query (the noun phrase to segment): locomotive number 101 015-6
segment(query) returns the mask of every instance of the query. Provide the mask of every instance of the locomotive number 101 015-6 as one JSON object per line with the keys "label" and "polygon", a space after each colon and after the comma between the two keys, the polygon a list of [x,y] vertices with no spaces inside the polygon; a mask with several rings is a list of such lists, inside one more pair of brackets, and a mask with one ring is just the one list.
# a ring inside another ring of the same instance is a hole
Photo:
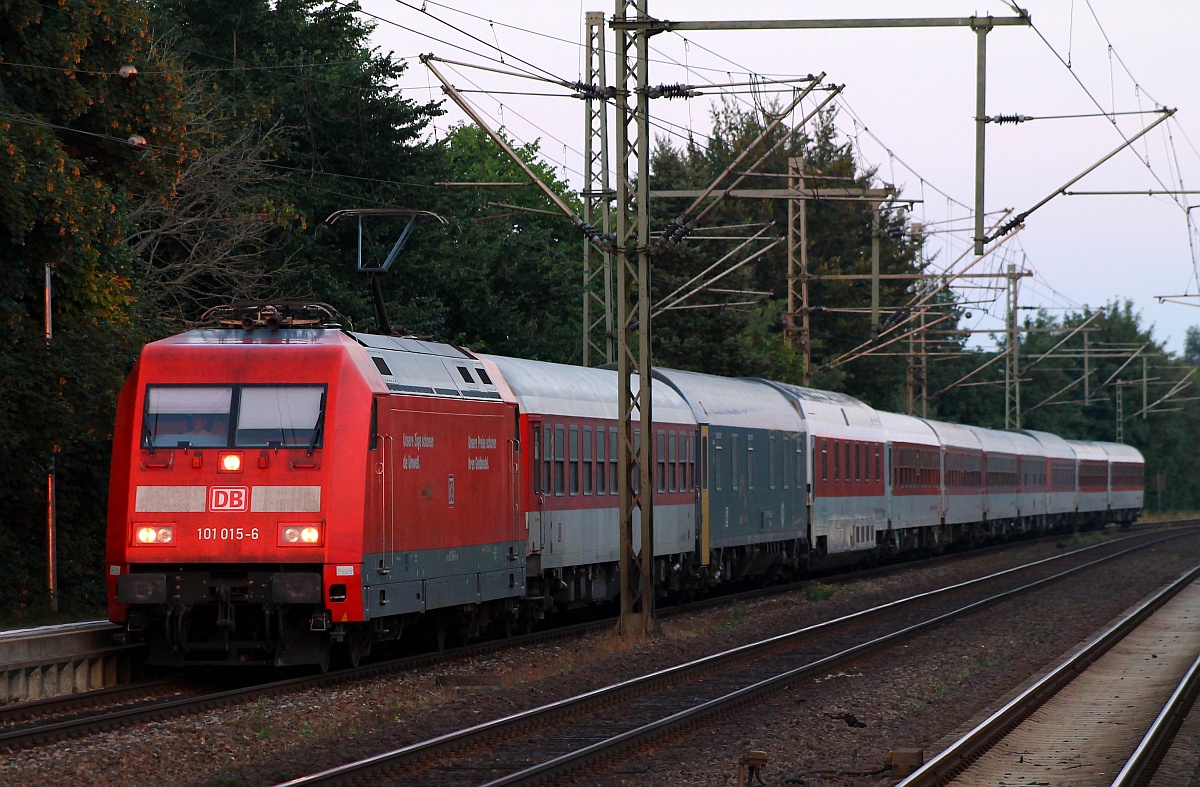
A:
{"label": "locomotive number 101 015-6", "polygon": [[259,528],[224,527],[220,528],[210,527],[197,527],[197,536],[199,540],[257,540],[261,537]]}

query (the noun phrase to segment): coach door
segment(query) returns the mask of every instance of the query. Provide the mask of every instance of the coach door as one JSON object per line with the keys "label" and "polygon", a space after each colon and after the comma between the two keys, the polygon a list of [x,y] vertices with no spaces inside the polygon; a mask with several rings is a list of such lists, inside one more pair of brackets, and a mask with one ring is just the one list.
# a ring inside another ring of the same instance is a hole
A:
{"label": "coach door", "polygon": [[552,427],[547,424],[544,428],[541,421],[530,419],[530,428],[533,439],[533,456],[531,466],[532,500],[533,504],[528,515],[528,552],[539,554],[545,542],[545,500],[549,478],[548,469],[550,465],[548,452],[552,450]]}
{"label": "coach door", "polygon": [[[510,541],[515,543],[520,540],[521,526],[520,528],[522,489],[520,428],[517,407],[511,406],[510,413],[514,427],[513,437],[508,440],[509,447],[508,500],[510,524]],[[510,560],[516,560],[518,556],[510,553]]]}
{"label": "coach door", "polygon": [[[376,399],[372,414],[373,475],[374,479],[372,494],[373,515],[367,535],[367,552],[377,554],[373,568],[384,574],[389,573],[392,567],[394,547],[395,481],[394,477],[395,441],[390,432],[395,420],[391,411],[387,408],[387,400]],[[382,408],[386,416],[387,423],[381,427],[378,416]]]}
{"label": "coach door", "polygon": [[710,521],[709,464],[709,425],[705,424],[700,426],[700,455],[699,459],[700,487],[699,513],[700,529],[699,549],[700,555],[700,565],[710,565]]}

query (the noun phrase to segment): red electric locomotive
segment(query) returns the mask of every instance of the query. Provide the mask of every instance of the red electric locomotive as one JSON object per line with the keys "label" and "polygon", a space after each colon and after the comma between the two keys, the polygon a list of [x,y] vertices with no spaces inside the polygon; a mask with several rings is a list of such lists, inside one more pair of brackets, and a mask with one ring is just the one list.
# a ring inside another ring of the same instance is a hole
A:
{"label": "red electric locomotive", "polygon": [[150,643],[152,664],[327,664],[332,643],[342,643],[355,662],[374,640],[395,637],[412,614],[441,610],[441,633],[462,621],[451,612],[460,605],[482,605],[473,626],[516,613],[515,598],[524,594],[524,535],[519,533],[517,407],[493,383],[483,363],[447,345],[381,337],[369,356],[362,342],[373,338],[345,334],[314,307],[231,308],[227,327],[194,331],[147,345],[120,394],[115,433],[106,555],[110,618]]}

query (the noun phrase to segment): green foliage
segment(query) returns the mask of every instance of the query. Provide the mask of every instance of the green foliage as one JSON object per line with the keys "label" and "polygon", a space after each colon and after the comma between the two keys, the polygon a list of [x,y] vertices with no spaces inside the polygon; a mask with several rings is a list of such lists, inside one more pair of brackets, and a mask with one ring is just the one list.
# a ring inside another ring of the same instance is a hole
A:
{"label": "green foliage", "polygon": [[[127,208],[140,194],[165,191],[188,155],[176,113],[183,84],[177,70],[153,42],[144,8],[134,3],[66,0],[59,3],[9,2],[0,9],[0,48],[5,54],[0,83],[0,154],[7,165],[0,181],[0,246],[6,264],[0,270],[0,312],[4,338],[0,344],[0,492],[6,501],[0,545],[8,570],[0,590],[0,607],[16,618],[45,608],[47,476],[52,457],[56,467],[62,601],[66,608],[94,610],[102,597],[101,546],[107,478],[106,460],[116,393],[135,348],[146,335],[136,326],[136,287],[126,244]],[[44,285],[48,266],[53,289],[53,340],[44,340]],[[119,68],[134,63],[142,75],[133,80],[119,77]],[[136,133],[147,140],[144,148],[131,147],[126,140]]]}
{"label": "green foliage", "polygon": [[[540,190],[530,185],[514,187],[464,187],[445,190],[423,205],[449,218],[452,225],[441,229],[424,224],[384,283],[392,319],[418,334],[426,334],[488,352],[569,363],[578,355],[581,335],[582,276],[580,262],[583,240]],[[447,183],[528,183],[528,176],[476,126],[453,126],[437,147],[438,169]],[[568,188],[539,157],[536,144],[515,148],[541,179],[572,203]],[[531,211],[554,211],[553,216]]]}
{"label": "green foliage", "polygon": [[836,593],[836,587],[825,583],[814,582],[805,586],[805,595],[807,600],[811,603],[819,603],[827,600],[833,597]]}
{"label": "green foliage", "polygon": [[[369,47],[370,26],[359,18],[357,5],[310,0],[270,3],[265,0],[159,0],[151,5],[158,25],[186,66],[192,102],[186,109],[205,131],[204,155],[213,160],[228,156],[246,165],[222,170],[220,178],[199,179],[171,198],[202,210],[217,198],[238,207],[212,224],[214,246],[232,251],[241,275],[210,269],[194,284],[160,293],[159,307],[174,306],[181,317],[194,320],[206,306],[239,298],[293,297],[326,300],[357,320],[369,313],[363,278],[354,273],[355,232],[349,224],[332,227],[323,222],[338,209],[423,206],[433,193],[435,153],[420,141],[428,123],[441,109],[404,98],[393,85],[406,65]],[[154,270],[204,263],[186,254],[193,247],[191,236],[155,250]],[[171,222],[190,227],[194,214],[185,212],[158,218],[168,223],[161,233],[172,239]],[[230,195],[227,181],[241,178],[243,188]],[[382,253],[372,242],[367,255]],[[246,233],[256,223],[261,232]]]}
{"label": "green foliage", "polygon": [[[44,609],[46,476],[52,458],[57,475],[63,603],[94,615],[102,596],[102,543],[108,456],[116,394],[141,344],[192,324],[209,306],[243,298],[309,298],[332,303],[361,331],[375,324],[365,276],[355,272],[356,225],[325,221],[337,209],[400,207],[435,211],[448,222],[421,224],[381,285],[391,321],[403,329],[481,351],[569,363],[580,360],[583,238],[533,185],[441,187],[438,182],[526,184],[528,177],[477,127],[455,126],[439,140],[428,140],[429,124],[442,108],[405,98],[394,85],[407,65],[372,48],[356,4],[319,0],[155,0],[139,3],[16,0],[3,6],[0,28],[0,153],[8,165],[0,184],[0,304],[4,330],[0,353],[0,489],[6,501],[0,546],[10,568],[0,586],[0,606],[20,618]],[[1150,359],[1149,404],[1200,361],[1200,328],[1189,330],[1182,365],[1152,335],[1130,303],[1113,304],[1091,324],[1089,396],[1069,384],[1083,373],[1079,359],[1038,362],[1022,392],[1025,425],[1077,438],[1114,439],[1116,381],[1124,382],[1124,438],[1147,456],[1148,508],[1157,508],[1159,478],[1164,509],[1200,508],[1200,464],[1190,460],[1190,436],[1200,430],[1200,406],[1185,395],[1141,418],[1140,368],[1100,349],[1143,346]],[[714,287],[766,296],[700,292],[686,304],[711,308],[669,310],[654,319],[655,363],[718,374],[801,382],[807,373],[785,334],[788,286],[786,241],[719,281]],[[869,281],[811,280],[813,386],[847,392],[886,410],[906,410],[904,358],[880,356],[834,363],[871,340],[866,315],[841,310],[869,304]],[[715,110],[712,141],[676,147],[660,140],[652,157],[654,189],[703,189],[766,127],[772,109],[747,111],[726,103]],[[966,335],[949,332],[930,342],[929,349],[963,353],[929,367],[932,417],[991,426],[1004,425],[1003,364],[992,364],[970,388],[950,385],[995,354],[963,351]],[[870,208],[863,202],[825,200],[807,203],[809,267],[815,275],[869,273],[872,237]],[[758,151],[780,143],[759,171],[779,176],[800,158],[808,187],[878,188],[875,171],[861,169],[827,113],[805,134],[785,141],[777,129]],[[730,241],[689,240],[654,259],[653,301],[657,303],[734,248]],[[727,200],[701,221],[705,227],[753,226],[773,238],[786,236],[789,219],[785,200]],[[904,231],[907,215],[898,207],[885,213],[880,231],[883,274],[911,274],[923,270],[922,239]],[[1093,312],[1032,315],[1019,348],[1025,369]],[[363,258],[383,260],[404,227],[401,218],[370,218],[365,224]],[[541,158],[537,143],[517,147],[518,154],[557,194],[578,208],[580,200]],[[880,286],[884,310],[913,300],[912,279],[889,279]],[[43,338],[43,281],[47,264],[54,284],[54,339]],[[652,228],[677,218],[686,202],[654,200]],[[961,308],[944,292],[934,299],[948,319],[938,329],[955,327]],[[780,177],[750,176],[740,188],[778,188]],[[116,76],[126,63],[139,68],[136,80]],[[147,139],[145,148],[126,144],[135,133]],[[726,627],[744,619],[735,605]]]}
{"label": "green foliage", "polygon": [[[744,302],[747,298],[706,291],[690,298],[688,305],[711,307],[666,312],[655,321],[655,354],[660,364],[719,374],[764,376],[787,382],[801,382],[804,369],[782,333],[787,307],[787,253],[786,241],[719,281],[718,289],[770,292],[767,305],[754,308],[719,303]],[[870,325],[861,315],[827,310],[861,306],[870,301],[870,282],[815,280],[809,285],[811,302],[823,309],[812,316],[813,385],[854,393],[874,405],[894,409],[904,382],[904,368],[886,359],[863,359],[842,368],[825,365],[870,339]],[[784,140],[785,128],[772,131],[750,159],[779,144],[754,175],[744,179],[738,188],[780,188],[791,159],[801,159],[807,188],[878,188],[874,172],[859,170],[849,143],[839,141],[831,111],[821,116],[814,131]],[[727,102],[714,110],[714,136],[705,148],[692,143],[680,149],[660,140],[653,157],[653,189],[693,189],[707,187],[767,126],[772,107],[760,114]],[[813,274],[861,274],[871,272],[871,208],[864,202],[816,201],[807,204],[809,271]],[[693,241],[675,248],[655,261],[655,301],[670,293],[735,248],[733,241]],[[787,200],[728,199],[702,219],[706,227],[753,225],[752,229],[719,233],[749,235],[767,220],[775,223],[765,234],[770,238],[786,236],[789,222]],[[905,211],[886,212],[881,227],[881,272],[886,273],[916,273],[920,242],[903,232]],[[908,302],[914,291],[904,280],[883,280],[880,300],[886,306]],[[686,206],[683,200],[653,202],[653,226],[662,226]],[[762,243],[748,247],[723,266],[762,248]]]}

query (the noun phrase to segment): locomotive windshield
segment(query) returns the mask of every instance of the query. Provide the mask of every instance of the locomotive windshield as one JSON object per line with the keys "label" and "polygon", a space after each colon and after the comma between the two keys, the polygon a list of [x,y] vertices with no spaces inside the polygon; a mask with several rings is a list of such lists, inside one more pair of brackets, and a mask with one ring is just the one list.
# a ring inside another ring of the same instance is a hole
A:
{"label": "locomotive windshield", "polygon": [[277,386],[148,386],[142,444],[142,448],[262,447],[304,447],[312,449],[321,445],[325,398],[325,386],[281,385]]}
{"label": "locomotive windshield", "polygon": [[324,388],[317,386],[265,386],[240,388],[240,401],[234,445],[247,447],[280,446],[309,446],[318,435],[324,403]]}

